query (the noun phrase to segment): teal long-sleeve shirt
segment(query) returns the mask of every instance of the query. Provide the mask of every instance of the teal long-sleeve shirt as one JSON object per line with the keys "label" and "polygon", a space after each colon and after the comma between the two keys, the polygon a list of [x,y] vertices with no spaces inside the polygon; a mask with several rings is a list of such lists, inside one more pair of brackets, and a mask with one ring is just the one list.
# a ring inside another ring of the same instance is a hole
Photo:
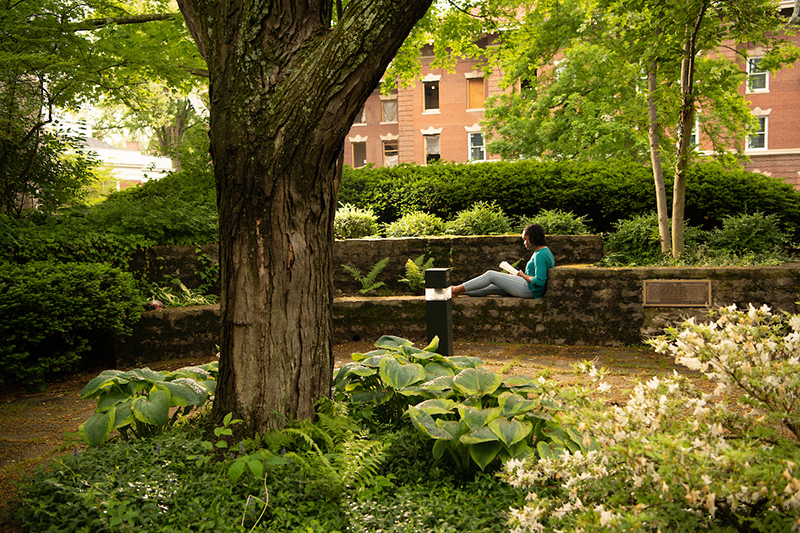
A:
{"label": "teal long-sleeve shirt", "polygon": [[526,265],[525,270],[525,274],[533,278],[528,285],[535,298],[541,298],[545,295],[547,278],[549,269],[554,267],[554,257],[549,248],[545,247],[535,251]]}

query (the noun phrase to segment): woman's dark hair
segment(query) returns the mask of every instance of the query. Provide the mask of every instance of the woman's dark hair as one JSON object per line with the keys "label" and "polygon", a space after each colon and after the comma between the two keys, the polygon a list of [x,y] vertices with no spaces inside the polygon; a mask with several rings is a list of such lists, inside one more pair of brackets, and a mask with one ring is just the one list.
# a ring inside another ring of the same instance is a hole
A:
{"label": "woman's dark hair", "polygon": [[536,246],[546,246],[545,233],[543,227],[539,224],[530,224],[525,227],[523,231],[523,236],[528,236],[531,245]]}

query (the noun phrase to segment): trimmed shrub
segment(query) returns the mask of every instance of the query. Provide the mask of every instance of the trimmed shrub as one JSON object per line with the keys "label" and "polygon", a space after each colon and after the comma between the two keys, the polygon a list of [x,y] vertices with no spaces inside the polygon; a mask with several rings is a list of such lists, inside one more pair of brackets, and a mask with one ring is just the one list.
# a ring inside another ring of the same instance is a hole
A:
{"label": "trimmed shrub", "polygon": [[379,232],[379,226],[377,222],[377,218],[371,210],[359,208],[349,204],[343,204],[336,212],[334,222],[334,237],[337,239],[355,239],[377,235]]}
{"label": "trimmed shrub", "polygon": [[122,269],[127,268],[131,258],[138,248],[149,244],[142,236],[112,234],[96,226],[84,213],[73,212],[56,215],[43,215],[31,217],[27,219],[16,219],[0,214],[0,261],[22,264],[34,261],[44,261],[92,263],[103,262]]}
{"label": "trimmed shrub", "polygon": [[500,207],[495,202],[478,202],[469,209],[459,212],[454,219],[446,223],[445,234],[450,235],[501,235],[511,232],[511,225],[508,218]]}
{"label": "trimmed shrub", "polygon": [[[391,223],[410,211],[422,210],[448,220],[479,201],[495,201],[511,218],[531,217],[543,210],[563,210],[584,218],[594,232],[610,232],[619,220],[650,213],[655,207],[652,172],[649,167],[626,161],[578,162],[556,162],[520,161],[476,164],[400,165],[394,168],[345,169],[339,194],[340,201],[373,209],[381,223]],[[685,217],[688,223],[707,230],[720,226],[723,218],[732,214],[759,211],[776,216],[783,230],[791,230],[791,239],[800,240],[800,192],[780,180],[741,170],[728,171],[716,163],[703,163],[690,166],[687,177]],[[665,185],[671,193],[673,180],[667,176]]]}
{"label": "trimmed shrub", "polygon": [[407,237],[437,235],[443,234],[445,227],[445,222],[440,218],[435,215],[419,211],[415,211],[402,216],[399,220],[388,224],[384,228],[384,233],[386,237]]}
{"label": "trimmed shrub", "polygon": [[[4,370],[0,377],[0,384],[19,383],[30,389],[42,388],[48,376],[76,370],[80,363],[87,363],[86,355],[98,341],[111,335],[125,336],[131,334],[131,326],[140,316],[141,302],[132,275],[106,265],[69,263],[64,265],[42,262],[32,262],[25,265],[0,264],[0,339],[0,359]],[[96,354],[95,359],[104,360],[105,354]]]}

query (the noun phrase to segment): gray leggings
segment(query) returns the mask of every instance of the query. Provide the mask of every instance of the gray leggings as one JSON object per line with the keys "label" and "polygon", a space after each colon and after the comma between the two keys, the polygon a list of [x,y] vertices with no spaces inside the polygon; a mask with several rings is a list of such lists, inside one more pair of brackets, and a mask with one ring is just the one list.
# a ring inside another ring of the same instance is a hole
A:
{"label": "gray leggings", "polygon": [[533,298],[533,294],[530,290],[527,281],[521,277],[490,270],[479,276],[463,283],[466,291],[465,295],[477,297],[491,295],[512,296],[522,298]]}

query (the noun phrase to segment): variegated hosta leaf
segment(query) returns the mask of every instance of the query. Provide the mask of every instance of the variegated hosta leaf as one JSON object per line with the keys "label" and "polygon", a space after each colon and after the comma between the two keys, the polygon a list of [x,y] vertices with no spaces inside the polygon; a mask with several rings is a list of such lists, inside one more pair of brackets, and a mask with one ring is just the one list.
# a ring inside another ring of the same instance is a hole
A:
{"label": "variegated hosta leaf", "polygon": [[423,411],[413,406],[409,406],[408,413],[413,425],[421,432],[430,437],[430,438],[452,440],[452,435],[447,431],[438,427],[436,423],[432,417]]}
{"label": "variegated hosta leaf", "polygon": [[488,423],[488,426],[495,435],[508,447],[509,447],[526,438],[531,433],[533,426],[531,423],[523,420],[509,419],[500,417],[495,419]]}
{"label": "variegated hosta leaf", "polygon": [[429,399],[414,406],[430,415],[445,414],[452,414],[453,412],[452,408],[455,404],[454,400],[444,399]]}
{"label": "variegated hosta leaf", "polygon": [[106,441],[114,427],[116,408],[112,408],[102,413],[97,412],[79,426],[79,432],[84,441],[90,446],[98,446]]}
{"label": "variegated hosta leaf", "polygon": [[482,369],[468,368],[457,374],[454,378],[454,386],[464,394],[468,396],[485,396],[490,395],[502,384],[502,376],[493,372]]}
{"label": "variegated hosta leaf", "polygon": [[390,387],[396,390],[400,390],[410,385],[421,382],[425,380],[425,371],[422,365],[414,363],[404,364],[399,363],[396,359],[388,357],[381,361],[380,368],[380,375],[385,385]]}
{"label": "variegated hosta leaf", "polygon": [[463,420],[472,430],[476,430],[484,426],[496,418],[500,416],[500,408],[477,409],[460,404],[457,407]]}
{"label": "variegated hosta leaf", "polygon": [[539,403],[535,400],[528,400],[517,394],[509,392],[503,392],[498,398],[498,403],[501,409],[502,415],[509,418],[528,412],[538,407]]}
{"label": "variegated hosta leaf", "polygon": [[171,401],[171,396],[169,391],[158,387],[154,387],[147,396],[139,396],[133,400],[132,409],[136,418],[142,422],[156,426],[166,425],[169,420],[169,409]]}

